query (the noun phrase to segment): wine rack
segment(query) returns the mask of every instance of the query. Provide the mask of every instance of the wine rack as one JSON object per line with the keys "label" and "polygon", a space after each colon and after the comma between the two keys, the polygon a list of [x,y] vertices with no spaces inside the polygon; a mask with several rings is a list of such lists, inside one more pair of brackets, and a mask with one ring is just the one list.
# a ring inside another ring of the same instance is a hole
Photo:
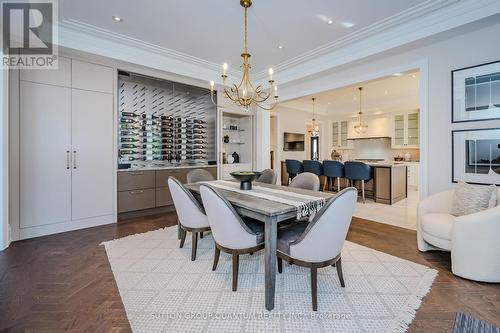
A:
{"label": "wine rack", "polygon": [[172,163],[183,164],[205,164],[216,158],[215,145],[215,130],[216,108],[210,100],[209,90],[165,80],[161,80],[120,71],[118,80],[119,126],[119,163],[130,163],[143,165]]}

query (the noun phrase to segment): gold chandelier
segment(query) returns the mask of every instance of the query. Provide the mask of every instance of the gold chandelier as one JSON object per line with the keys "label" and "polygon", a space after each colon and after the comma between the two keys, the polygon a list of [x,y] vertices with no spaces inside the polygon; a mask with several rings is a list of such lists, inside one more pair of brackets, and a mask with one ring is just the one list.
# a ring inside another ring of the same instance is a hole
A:
{"label": "gold chandelier", "polygon": [[365,131],[368,127],[368,125],[363,124],[362,121],[362,87],[359,87],[359,106],[358,119],[358,123],[354,125],[354,129],[356,133],[361,134],[365,132]]}
{"label": "gold chandelier", "polygon": [[312,111],[313,115],[312,120],[312,131],[310,131],[311,137],[318,137],[320,133],[320,130],[319,125],[316,121],[315,116],[315,102],[316,98],[313,97],[312,100],[313,106]]}
{"label": "gold chandelier", "polygon": [[[227,63],[223,63],[223,72],[222,76],[223,86],[223,94],[235,104],[243,108],[248,112],[249,107],[254,105],[266,110],[272,110],[277,104],[278,97],[277,92],[277,87],[274,83],[273,76],[273,69],[269,68],[269,88],[267,91],[260,85],[256,86],[251,82],[250,75],[251,66],[249,62],[250,54],[247,48],[247,10],[252,4],[252,0],[240,0],[240,4],[244,9],[244,49],[241,55],[243,59],[242,70],[242,77],[238,84],[232,84],[229,88],[227,85],[227,71],[228,67]],[[273,96],[274,94],[274,103],[268,108],[261,104]],[[217,104],[214,99],[214,81],[210,81],[212,103]],[[225,107],[227,106],[222,106],[218,105],[220,107]]]}

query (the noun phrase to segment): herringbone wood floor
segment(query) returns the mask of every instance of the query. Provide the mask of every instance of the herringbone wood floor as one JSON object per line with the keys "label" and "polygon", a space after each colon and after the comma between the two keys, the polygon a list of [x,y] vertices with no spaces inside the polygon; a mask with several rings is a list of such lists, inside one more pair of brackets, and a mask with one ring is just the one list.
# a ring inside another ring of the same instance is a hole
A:
{"label": "herringbone wood floor", "polygon": [[[173,225],[176,220],[175,214],[171,213],[160,216],[133,220],[123,223],[77,231],[13,243],[8,249],[0,253],[0,331],[27,332],[37,331],[52,332],[70,331],[75,332],[127,332],[131,330],[103,247],[98,245],[103,241]],[[348,237],[349,240],[375,249],[438,269],[439,273],[430,292],[424,300],[410,329],[411,332],[451,332],[456,311],[462,311],[500,326],[500,284],[477,283],[454,277],[450,272],[450,255],[445,253],[419,253],[416,248],[415,232],[391,226],[354,218]]]}

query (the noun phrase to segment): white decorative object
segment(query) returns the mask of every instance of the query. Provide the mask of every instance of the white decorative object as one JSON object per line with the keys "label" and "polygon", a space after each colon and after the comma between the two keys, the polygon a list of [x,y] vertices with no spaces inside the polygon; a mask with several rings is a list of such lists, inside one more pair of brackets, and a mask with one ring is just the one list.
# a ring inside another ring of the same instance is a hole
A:
{"label": "white decorative object", "polygon": [[[323,331],[348,332],[405,332],[412,321],[423,298],[428,292],[438,272],[428,267],[346,241],[342,251],[342,262],[346,288],[340,287],[335,267],[319,269],[319,310],[313,318],[311,309],[309,281],[301,267],[285,265],[283,273],[277,275],[276,308],[270,312],[264,307],[264,276],[263,251],[248,255],[240,255],[240,268],[237,292],[231,292],[231,257],[222,252],[216,272],[212,271],[214,241],[210,233],[198,241],[198,253],[196,261],[190,261],[191,243],[188,239],[181,250],[178,246],[176,226],[131,236],[103,243],[133,332],[167,331],[172,332],[208,331],[225,332],[303,332],[305,328],[323,327]],[[270,318],[270,314],[293,314],[302,313],[303,317]],[[181,314],[207,314],[196,319]],[[343,316],[326,320],[319,314]],[[240,314],[227,320],[227,314]]]}
{"label": "white decorative object", "polygon": [[230,155],[229,154],[227,158],[228,164],[232,164],[234,161],[234,157]]}
{"label": "white decorative object", "polygon": [[411,154],[409,152],[405,152],[404,156],[404,160],[408,162],[411,161]]}
{"label": "white decorative object", "polygon": [[[472,280],[487,282],[500,282],[500,243],[498,239],[500,232],[500,206],[489,209],[473,214],[456,217],[450,214],[454,192],[454,189],[432,195],[420,202],[418,206],[417,219],[417,243],[420,251],[438,250],[451,251],[452,269],[453,274]],[[500,197],[500,188],[497,188],[497,197]]]}

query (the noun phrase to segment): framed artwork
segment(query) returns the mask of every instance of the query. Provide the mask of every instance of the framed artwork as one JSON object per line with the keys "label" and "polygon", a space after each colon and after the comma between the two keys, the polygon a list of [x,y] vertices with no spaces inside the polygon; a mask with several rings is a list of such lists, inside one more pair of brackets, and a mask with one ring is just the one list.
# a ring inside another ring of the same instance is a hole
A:
{"label": "framed artwork", "polygon": [[491,185],[492,184],[500,185],[500,128],[488,129],[460,130],[452,131],[452,181],[455,182],[463,181],[468,183],[485,184]]}
{"label": "framed artwork", "polygon": [[462,122],[479,121],[485,120],[500,119],[500,61],[489,63],[465,68],[452,71],[451,75],[452,83],[452,123]]}

